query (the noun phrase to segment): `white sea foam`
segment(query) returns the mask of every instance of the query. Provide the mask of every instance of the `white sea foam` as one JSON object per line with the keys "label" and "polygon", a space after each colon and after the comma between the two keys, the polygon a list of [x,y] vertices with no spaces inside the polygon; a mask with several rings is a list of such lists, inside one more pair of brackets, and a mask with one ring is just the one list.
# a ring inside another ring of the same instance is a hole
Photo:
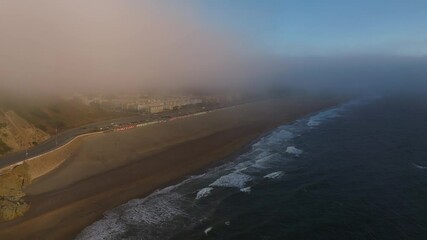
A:
{"label": "white sea foam", "polygon": [[255,165],[254,163],[253,167],[261,168],[265,168],[269,167],[269,163],[273,161],[275,160],[273,159],[277,159],[278,153],[269,153],[262,156],[263,157],[257,158],[255,160]]}
{"label": "white sea foam", "polygon": [[260,160],[267,158],[272,155],[271,154],[268,150],[266,150],[260,149],[256,151],[257,154],[253,156],[251,156],[251,159]]}
{"label": "white sea foam", "polygon": [[247,168],[253,164],[253,163],[249,161],[245,161],[243,162],[242,162],[238,164],[235,166],[234,167],[235,170],[239,172],[242,171],[246,170]]}
{"label": "white sea foam", "polygon": [[207,230],[206,228],[204,232],[207,237],[208,233],[212,230],[212,227],[208,227]]}
{"label": "white sea foam", "polygon": [[207,195],[211,195],[210,194],[213,189],[212,187],[208,187],[204,188],[198,191],[196,197],[196,199],[200,199],[209,196]]}
{"label": "white sea foam", "polygon": [[271,133],[268,135],[262,138],[256,143],[252,145],[255,148],[266,148],[274,146],[279,145],[284,142],[290,140],[295,136],[293,132],[289,130],[290,126],[288,125],[284,125]]}
{"label": "white sea foam", "polygon": [[244,193],[250,193],[251,191],[251,187],[247,187],[245,188],[241,188],[240,191]]}
{"label": "white sea foam", "polygon": [[294,137],[294,133],[290,129],[290,125],[286,125],[281,127],[269,135],[260,139],[257,143],[253,144],[251,151],[248,152],[238,157],[237,160],[239,163],[235,165],[234,169],[241,171],[245,171],[248,167],[261,168],[267,168],[271,166],[269,163],[274,161],[279,154],[273,150],[276,148],[282,148],[284,142],[288,141]]}
{"label": "white sea foam", "polygon": [[122,218],[126,223],[131,224],[143,224],[154,225],[174,219],[176,216],[186,214],[183,210],[179,208],[179,200],[182,196],[176,192],[172,192],[165,196],[152,199],[136,199],[131,201],[125,205],[125,209],[123,213]]}
{"label": "white sea foam", "polygon": [[[76,239],[80,240],[115,239],[121,239],[121,235],[126,235],[127,230],[133,226],[144,226],[146,230],[156,226],[162,225],[164,229],[168,227],[167,223],[179,216],[186,216],[186,212],[179,207],[182,205],[182,196],[176,192],[174,190],[188,180],[181,183],[158,191],[143,199],[134,199],[106,213],[105,217],[89,226],[80,233]],[[160,233],[154,233],[152,234],[146,234],[143,239],[152,239],[151,235],[157,235]],[[168,234],[165,229],[163,234]]]}
{"label": "white sea foam", "polygon": [[315,127],[319,125],[324,121],[339,117],[340,116],[345,112],[351,108],[359,106],[370,103],[371,101],[379,99],[381,97],[366,97],[368,98],[359,99],[348,102],[336,108],[330,109],[319,113],[309,118],[308,123],[307,121],[307,126],[311,127]]}
{"label": "white sea foam", "polygon": [[275,131],[264,139],[264,142],[269,145],[273,145],[276,144],[281,143],[284,141],[286,141],[292,139],[294,136],[294,134],[288,130],[283,128],[285,128],[285,126],[280,129],[276,131]]}
{"label": "white sea foam", "polygon": [[310,118],[307,123],[308,126],[310,127],[314,127],[319,125],[326,120],[332,119],[340,116],[338,108],[334,109],[332,109],[322,112],[321,112],[311,117]]}
{"label": "white sea foam", "polygon": [[245,187],[246,183],[252,180],[251,176],[241,173],[236,172],[238,173],[231,173],[227,175],[221,177],[209,185],[209,186],[214,187],[231,187],[240,188],[238,189]]}
{"label": "white sea foam", "polygon": [[230,226],[231,225],[230,221],[227,221],[224,223],[226,226]]}
{"label": "white sea foam", "polygon": [[121,234],[127,232],[127,225],[120,221],[119,216],[115,214],[106,214],[103,219],[100,220],[85,228],[76,238],[76,240],[84,240],[101,239],[106,240],[115,239]]}
{"label": "white sea foam", "polygon": [[427,169],[427,167],[423,166],[413,163],[414,166],[419,169]]}
{"label": "white sea foam", "polygon": [[272,179],[276,179],[280,178],[285,174],[281,171],[276,171],[278,172],[275,172],[265,175],[264,178]]}
{"label": "white sea foam", "polygon": [[303,153],[303,151],[293,146],[289,146],[288,148],[287,146],[286,152],[290,154],[292,154],[298,156]]}

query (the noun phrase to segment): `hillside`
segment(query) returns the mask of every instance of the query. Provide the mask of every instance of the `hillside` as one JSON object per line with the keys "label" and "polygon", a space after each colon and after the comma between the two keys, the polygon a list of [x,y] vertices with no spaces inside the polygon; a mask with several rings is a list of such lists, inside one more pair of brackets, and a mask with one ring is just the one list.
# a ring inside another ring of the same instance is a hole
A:
{"label": "hillside", "polygon": [[50,135],[31,124],[24,119],[19,116],[13,111],[8,111],[6,112],[0,111],[0,154],[6,153],[10,151],[17,151],[29,148],[38,144],[49,138]]}
{"label": "hillside", "polygon": [[58,98],[54,100],[32,99],[14,99],[1,96],[0,99],[0,156],[6,153],[16,151],[23,150],[39,144],[58,132],[73,128],[90,123],[124,116],[124,114],[106,111],[96,106],[89,106],[84,104],[77,100],[66,100]]}
{"label": "hillside", "polygon": [[17,113],[28,121],[32,123],[39,128],[51,134],[55,134],[56,130],[61,131],[83,125],[89,123],[123,116],[123,114],[112,112],[108,112],[96,106],[88,106],[76,100],[64,101],[66,100],[58,100],[53,103],[46,103],[38,106],[30,105],[22,106],[16,109]]}

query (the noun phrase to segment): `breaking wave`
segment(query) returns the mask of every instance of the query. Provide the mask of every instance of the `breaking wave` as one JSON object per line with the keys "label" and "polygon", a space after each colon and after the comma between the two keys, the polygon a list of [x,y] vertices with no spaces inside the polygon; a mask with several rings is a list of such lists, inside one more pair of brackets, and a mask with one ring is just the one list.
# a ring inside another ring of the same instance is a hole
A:
{"label": "breaking wave", "polygon": [[244,187],[246,188],[241,188],[240,191],[246,193],[250,193],[251,191],[251,187]]}
{"label": "breaking wave", "polygon": [[208,227],[207,230],[206,228],[204,232],[206,236],[210,233],[209,232],[213,231],[212,230],[212,227]]}
{"label": "breaking wave", "polygon": [[198,191],[196,195],[196,199],[199,199],[209,196],[209,195],[213,189],[212,187],[208,187],[204,188]]}
{"label": "breaking wave", "polygon": [[292,154],[296,156],[298,156],[303,153],[303,151],[293,146],[289,146],[291,147],[287,147],[286,152],[290,154]]}
{"label": "breaking wave", "polygon": [[425,166],[423,166],[413,163],[413,166],[419,169],[423,169],[423,170],[427,169],[427,167]]}
{"label": "breaking wave", "polygon": [[285,174],[281,171],[276,171],[278,172],[275,172],[265,175],[264,178],[271,179],[276,179],[280,178]]}
{"label": "breaking wave", "polygon": [[251,181],[252,177],[248,175],[240,173],[232,173],[221,177],[209,185],[209,186],[216,187],[229,187],[240,188],[238,189],[245,187],[246,183],[250,181]]}
{"label": "breaking wave", "polygon": [[324,122],[341,116],[346,112],[352,109],[352,108],[361,106],[369,103],[372,101],[376,100],[381,97],[376,96],[374,97],[368,97],[351,101],[340,106],[324,111],[321,112],[309,118],[307,122],[307,126],[311,127],[315,127],[320,125]]}

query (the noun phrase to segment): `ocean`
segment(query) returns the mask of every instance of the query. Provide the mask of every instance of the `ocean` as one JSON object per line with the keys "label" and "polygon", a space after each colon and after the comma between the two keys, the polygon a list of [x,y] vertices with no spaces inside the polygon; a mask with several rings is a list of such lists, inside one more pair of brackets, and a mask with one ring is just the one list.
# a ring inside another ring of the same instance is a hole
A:
{"label": "ocean", "polygon": [[285,239],[347,239],[427,239],[427,102],[409,98],[371,97],[351,101],[282,126],[255,142],[248,151],[219,166],[207,170],[203,174],[192,176],[180,183],[158,191],[143,199],[135,199],[105,213],[104,218],[87,227],[75,239],[138,239],[181,240],[204,239],[258,239],[262,240]]}

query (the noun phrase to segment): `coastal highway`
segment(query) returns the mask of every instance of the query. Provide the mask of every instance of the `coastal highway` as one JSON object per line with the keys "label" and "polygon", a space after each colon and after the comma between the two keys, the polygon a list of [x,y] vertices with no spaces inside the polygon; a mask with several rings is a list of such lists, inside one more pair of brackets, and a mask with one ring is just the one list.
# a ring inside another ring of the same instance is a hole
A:
{"label": "coastal highway", "polygon": [[11,153],[4,156],[0,157],[0,169],[17,163],[22,161],[45,153],[55,149],[56,148],[64,145],[76,137],[88,133],[99,132],[101,128],[104,129],[113,127],[115,125],[124,125],[133,123],[142,122],[147,120],[147,115],[139,115],[137,116],[128,117],[93,123],[89,124],[73,129],[68,130],[52,136],[47,140],[40,144],[27,150]]}
{"label": "coastal highway", "polygon": [[68,130],[52,136],[47,140],[40,144],[27,150],[11,153],[0,157],[0,169],[4,168],[23,161],[40,155],[51,151],[66,144],[78,136],[85,134],[99,132],[110,129],[117,128],[131,124],[152,122],[165,119],[192,115],[200,112],[217,110],[227,108],[226,106],[217,107],[209,109],[201,108],[183,109],[165,112],[157,114],[136,115],[134,116],[115,119],[84,125],[80,127]]}

